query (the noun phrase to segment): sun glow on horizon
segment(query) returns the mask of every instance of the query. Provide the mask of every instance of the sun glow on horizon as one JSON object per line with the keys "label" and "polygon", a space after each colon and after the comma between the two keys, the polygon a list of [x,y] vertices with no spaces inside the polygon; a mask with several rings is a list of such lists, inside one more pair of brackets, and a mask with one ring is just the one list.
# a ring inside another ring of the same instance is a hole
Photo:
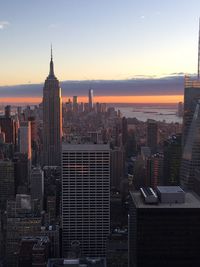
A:
{"label": "sun glow on horizon", "polygon": [[[94,98],[94,102],[107,103],[136,103],[161,103],[165,104],[169,103],[174,103],[183,102],[183,95],[149,95],[151,96],[146,95],[144,96],[95,96]],[[42,102],[42,97],[7,97],[3,98],[0,98],[0,103],[2,104],[15,103],[27,104],[29,103],[38,104]],[[78,96],[78,102],[84,102],[84,103],[88,102],[88,97],[86,96]],[[66,97],[68,96],[64,96],[63,95],[62,100],[63,103],[67,102],[69,98],[70,98],[72,102],[72,96]]]}

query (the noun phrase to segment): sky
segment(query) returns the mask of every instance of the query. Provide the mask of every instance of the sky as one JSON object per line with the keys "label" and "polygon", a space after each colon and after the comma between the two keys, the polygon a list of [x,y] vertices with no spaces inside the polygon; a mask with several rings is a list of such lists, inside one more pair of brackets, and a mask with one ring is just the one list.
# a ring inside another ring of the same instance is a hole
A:
{"label": "sky", "polygon": [[49,71],[50,46],[52,42],[55,70],[56,75],[60,81],[71,80],[127,79],[144,76],[160,77],[174,73],[197,73],[198,27],[198,22],[200,14],[200,0],[170,0],[166,1],[154,0],[36,0],[0,0],[0,86],[9,85],[43,83]]}

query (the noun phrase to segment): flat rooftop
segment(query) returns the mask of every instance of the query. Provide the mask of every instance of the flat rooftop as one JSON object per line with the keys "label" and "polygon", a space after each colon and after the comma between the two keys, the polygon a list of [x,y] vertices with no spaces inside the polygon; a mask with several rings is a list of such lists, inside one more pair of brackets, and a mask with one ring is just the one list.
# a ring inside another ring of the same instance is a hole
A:
{"label": "flat rooftop", "polygon": [[186,209],[187,208],[199,208],[200,210],[200,199],[192,192],[186,192],[185,195],[185,202],[183,203],[164,203],[158,202],[158,204],[146,204],[143,199],[140,192],[136,191],[138,192],[130,192],[131,197],[133,200],[137,208],[143,208],[148,209],[148,208],[152,209],[153,208],[157,209],[162,208],[182,208]]}
{"label": "flat rooftop", "polygon": [[81,266],[88,267],[106,267],[106,262],[105,258],[87,258],[71,259],[67,259],[61,258],[53,259],[49,258],[47,266],[50,267],[63,267],[67,266],[72,267],[83,267]]}
{"label": "flat rooftop", "polygon": [[186,193],[180,188],[182,187],[176,186],[157,186],[158,191],[161,193]]}
{"label": "flat rooftop", "polygon": [[62,151],[106,151],[110,150],[110,148],[109,144],[90,144],[92,143],[86,144],[74,144],[66,143],[62,143]]}

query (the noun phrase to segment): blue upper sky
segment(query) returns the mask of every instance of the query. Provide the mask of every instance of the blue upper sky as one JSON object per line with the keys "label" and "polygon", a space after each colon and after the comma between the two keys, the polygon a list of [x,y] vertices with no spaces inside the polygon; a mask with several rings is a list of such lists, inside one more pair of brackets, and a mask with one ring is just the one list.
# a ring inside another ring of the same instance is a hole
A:
{"label": "blue upper sky", "polygon": [[55,66],[55,73],[60,80],[104,79],[125,79],[140,75],[161,76],[179,72],[190,73],[195,73],[197,69],[198,20],[200,15],[200,0],[170,0],[166,1],[156,0],[0,0],[0,85],[43,82],[49,71],[50,46],[52,42]]}

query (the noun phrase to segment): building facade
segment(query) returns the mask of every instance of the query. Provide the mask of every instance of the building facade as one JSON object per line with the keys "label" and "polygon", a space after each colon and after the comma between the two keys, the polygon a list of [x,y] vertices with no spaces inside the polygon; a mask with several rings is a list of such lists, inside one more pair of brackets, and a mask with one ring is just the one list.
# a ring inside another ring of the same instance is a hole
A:
{"label": "building facade", "polygon": [[195,174],[195,170],[199,168],[200,166],[200,140],[199,136],[200,130],[200,101],[196,106],[192,121],[190,124],[190,127],[188,132],[186,141],[183,149],[183,153],[181,162],[180,173],[180,182],[181,184],[184,188],[193,189],[194,180]]}
{"label": "building facade", "polygon": [[[179,196],[177,199],[173,196],[176,189],[175,187],[161,187],[163,191],[167,192],[158,203],[152,204],[147,204],[144,200],[139,192],[131,192],[130,197],[129,224],[129,267],[164,267],[175,267],[179,266],[183,267],[190,266],[199,266],[200,262],[200,255],[198,251],[200,244],[200,227],[199,223],[200,217],[200,201],[191,193],[185,193],[185,201],[181,203]],[[180,195],[180,187],[178,187],[177,194]]]}
{"label": "building facade", "polygon": [[62,109],[61,90],[58,79],[54,76],[54,68],[52,55],[51,53],[50,70],[48,77],[46,78],[43,90],[43,165],[52,166],[59,166],[61,163],[61,150],[62,128]]}
{"label": "building facade", "polygon": [[66,257],[70,249],[74,243],[78,244],[82,256],[96,257],[99,256],[105,256],[106,239],[109,234],[110,228],[110,150],[109,145],[79,144],[63,144],[62,151],[62,232],[62,242],[63,256]]}
{"label": "building facade", "polygon": [[147,122],[147,146],[150,147],[152,153],[156,153],[157,151],[158,135],[158,125],[156,121],[154,120],[149,119]]}

